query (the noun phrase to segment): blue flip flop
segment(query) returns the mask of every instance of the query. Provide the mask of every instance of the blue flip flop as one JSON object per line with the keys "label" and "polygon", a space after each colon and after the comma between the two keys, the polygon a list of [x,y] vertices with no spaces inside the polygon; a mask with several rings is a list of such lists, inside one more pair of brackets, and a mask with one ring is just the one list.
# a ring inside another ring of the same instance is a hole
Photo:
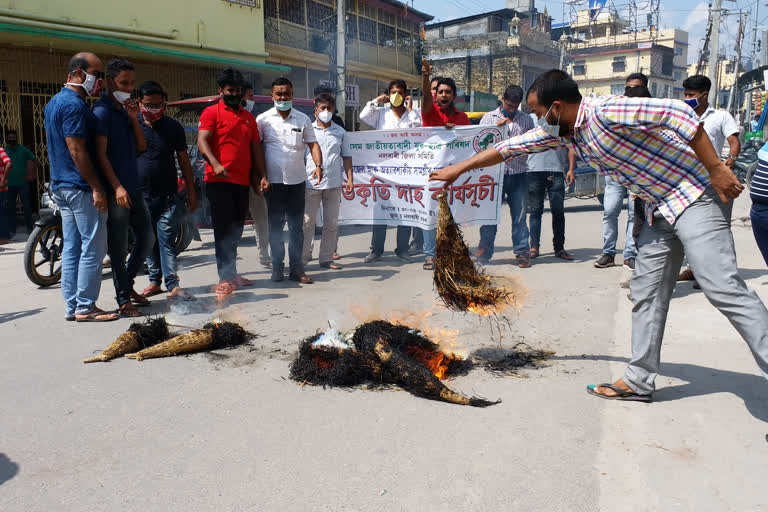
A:
{"label": "blue flip flop", "polygon": [[[608,383],[603,384],[593,385],[587,385],[586,389],[589,394],[605,399],[623,401],[631,401],[647,403],[652,402],[652,394],[643,395],[628,391]],[[599,393],[595,390],[597,387],[609,388],[618,394],[614,396],[610,396]]]}

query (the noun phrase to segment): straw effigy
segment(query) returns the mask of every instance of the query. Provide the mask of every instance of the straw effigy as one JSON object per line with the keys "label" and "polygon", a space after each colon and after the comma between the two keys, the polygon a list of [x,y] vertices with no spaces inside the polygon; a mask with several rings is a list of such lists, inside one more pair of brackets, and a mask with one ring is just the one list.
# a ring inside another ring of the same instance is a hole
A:
{"label": "straw effigy", "polygon": [[[440,351],[438,346],[423,334],[407,327],[379,320],[360,325],[355,331],[350,342],[342,336],[335,336],[329,341],[327,334],[318,334],[305,340],[301,343],[298,355],[291,365],[290,378],[298,382],[327,386],[347,387],[361,385],[372,387],[395,385],[419,397],[462,405],[485,407],[501,402],[487,400],[477,397],[466,397],[449,389],[424,363],[419,357]],[[469,369],[468,363],[457,358],[447,369],[446,376],[466,373]]]}
{"label": "straw effigy", "polygon": [[490,277],[485,275],[475,267],[459,226],[455,222],[447,201],[447,194],[443,192],[438,195],[439,207],[436,241],[436,253],[434,275],[434,284],[439,296],[448,309],[456,311],[469,311],[473,308],[486,309],[497,311],[513,299],[512,292],[502,287],[493,286],[490,281]]}
{"label": "straw effigy", "polygon": [[84,363],[105,362],[122,356],[129,353],[138,351],[145,348],[150,347],[169,338],[170,334],[166,321],[164,317],[147,319],[145,322],[131,324],[128,330],[120,335],[110,346],[105,349],[97,356],[84,360]]}
{"label": "straw effigy", "polygon": [[176,336],[158,344],[133,353],[126,354],[125,357],[140,361],[144,359],[165,357],[205,350],[211,350],[234,347],[245,343],[254,336],[236,323],[228,322],[206,324],[202,329],[197,329],[190,332]]}

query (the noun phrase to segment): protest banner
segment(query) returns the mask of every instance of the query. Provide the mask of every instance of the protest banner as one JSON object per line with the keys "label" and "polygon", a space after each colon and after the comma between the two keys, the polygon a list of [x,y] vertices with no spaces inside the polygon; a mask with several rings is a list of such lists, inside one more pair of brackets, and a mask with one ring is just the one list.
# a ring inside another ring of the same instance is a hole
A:
{"label": "protest banner", "polygon": [[[352,156],[354,190],[343,193],[339,224],[372,224],[405,225],[428,229],[436,228],[437,218],[437,195],[443,186],[442,182],[428,182],[429,172],[464,160],[500,141],[503,129],[495,126],[470,126],[447,129],[443,127],[354,132],[348,132],[345,141]],[[474,170],[463,175],[448,189],[448,200],[455,219],[461,224],[497,224],[499,220],[503,179],[503,166],[499,164],[492,167]]]}

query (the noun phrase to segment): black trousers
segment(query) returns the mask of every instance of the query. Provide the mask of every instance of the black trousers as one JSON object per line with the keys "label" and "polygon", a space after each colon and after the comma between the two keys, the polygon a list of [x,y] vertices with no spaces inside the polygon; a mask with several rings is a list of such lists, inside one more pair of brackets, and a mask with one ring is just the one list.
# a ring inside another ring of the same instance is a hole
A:
{"label": "black trousers", "polygon": [[237,274],[236,266],[237,250],[242,235],[249,204],[249,187],[232,183],[210,182],[205,185],[211,212],[211,216],[215,242],[215,253],[218,273],[220,281],[230,281],[236,278]]}

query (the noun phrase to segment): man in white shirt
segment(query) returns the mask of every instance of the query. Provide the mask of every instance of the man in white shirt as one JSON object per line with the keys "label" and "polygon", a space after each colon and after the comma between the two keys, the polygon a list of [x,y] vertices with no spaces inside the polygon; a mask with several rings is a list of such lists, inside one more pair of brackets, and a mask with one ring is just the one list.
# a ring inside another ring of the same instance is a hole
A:
{"label": "man in white shirt", "polygon": [[[709,138],[718,156],[722,157],[723,149],[727,140],[729,151],[725,164],[732,169],[736,158],[740,154],[739,128],[738,124],[728,111],[714,109],[708,102],[708,97],[711,87],[711,82],[709,78],[703,75],[694,75],[683,81],[685,101],[698,115]],[[690,268],[686,268],[678,277],[678,281],[686,281],[695,280],[694,274]],[[729,221],[731,212],[732,207],[728,207]]]}
{"label": "man in white shirt", "polygon": [[[377,130],[421,127],[420,111],[412,109],[410,96],[407,95],[407,86],[404,80],[392,80],[387,90],[389,94],[383,94],[366,104],[359,116],[360,120]],[[383,255],[387,225],[374,225],[371,246],[371,253],[365,257],[364,262],[369,263],[377,261]],[[407,226],[397,226],[397,244],[395,252],[398,259],[407,262],[413,261],[408,253],[411,228]]]}
{"label": "man in white shirt", "polygon": [[686,79],[683,83],[685,102],[694,109],[704,126],[705,131],[709,137],[718,156],[722,155],[726,138],[729,146],[729,154],[725,161],[726,165],[733,168],[734,162],[740,151],[739,132],[739,126],[735,119],[727,111],[714,109],[708,102],[708,95],[711,88],[711,81],[705,75],[694,75]]}
{"label": "man in white shirt", "polygon": [[288,250],[289,254],[290,279],[305,284],[312,284],[312,279],[305,273],[302,259],[303,243],[303,224],[307,175],[305,171],[304,154],[308,146],[314,166],[312,177],[318,184],[322,178],[322,154],[308,116],[292,108],[293,86],[287,78],[281,77],[273,81],[271,89],[274,107],[258,116],[257,123],[264,147],[267,174],[272,186],[267,198],[270,246],[272,258],[272,281],[283,281],[284,273],[285,245],[283,239],[283,229],[287,219],[289,234]]}
{"label": "man in white shirt", "polygon": [[304,232],[303,261],[305,266],[311,258],[316,216],[322,201],[323,213],[323,222],[322,235],[319,253],[319,263],[321,267],[336,270],[343,268],[332,260],[338,237],[338,221],[341,199],[341,188],[346,172],[346,190],[351,193],[353,186],[351,151],[345,141],[346,131],[341,127],[332,121],[335,105],[334,96],[329,93],[320,93],[315,98],[315,122],[312,124],[315,136],[321,149],[324,167],[322,178],[318,184],[312,179],[315,165],[307,150],[305,154],[307,180],[306,187],[304,218]]}

